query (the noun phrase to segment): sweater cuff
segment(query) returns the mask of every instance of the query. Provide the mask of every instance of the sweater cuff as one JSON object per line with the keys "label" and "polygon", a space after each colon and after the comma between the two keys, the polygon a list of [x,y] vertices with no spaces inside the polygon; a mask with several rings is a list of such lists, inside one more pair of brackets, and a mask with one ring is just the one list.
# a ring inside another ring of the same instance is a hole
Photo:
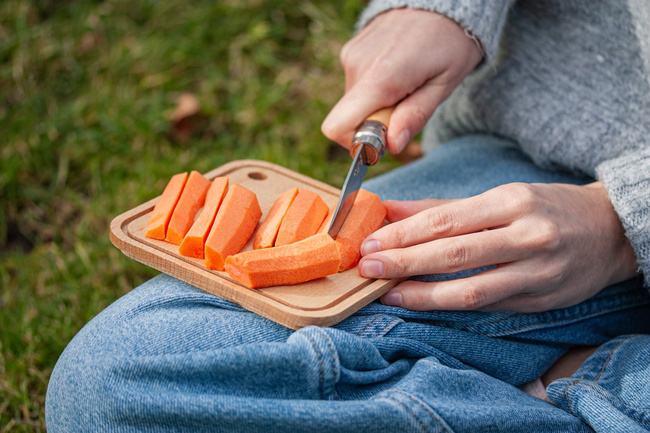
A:
{"label": "sweater cuff", "polygon": [[626,236],[629,240],[637,257],[637,263],[644,275],[644,285],[650,289],[650,147],[628,153],[614,159],[605,161],[596,167],[596,174],[603,183],[608,192],[610,200],[622,223]]}
{"label": "sweater cuff", "polygon": [[362,28],[378,15],[389,10],[399,8],[408,8],[424,10],[440,13],[455,21],[480,42],[488,63],[492,62],[495,57],[502,32],[507,17],[508,9],[515,0],[428,0],[373,0],[363,12],[357,24],[357,31]]}

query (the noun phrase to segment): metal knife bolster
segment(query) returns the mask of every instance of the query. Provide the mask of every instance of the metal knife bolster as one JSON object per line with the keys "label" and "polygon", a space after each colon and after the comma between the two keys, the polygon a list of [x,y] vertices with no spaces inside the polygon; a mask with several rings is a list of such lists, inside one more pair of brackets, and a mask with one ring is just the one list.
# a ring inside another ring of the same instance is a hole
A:
{"label": "metal knife bolster", "polygon": [[356,154],[358,149],[361,144],[363,153],[362,158],[365,164],[370,165],[375,165],[383,155],[386,149],[387,135],[387,127],[379,121],[371,120],[366,120],[359,128],[353,139],[350,153],[353,158]]}

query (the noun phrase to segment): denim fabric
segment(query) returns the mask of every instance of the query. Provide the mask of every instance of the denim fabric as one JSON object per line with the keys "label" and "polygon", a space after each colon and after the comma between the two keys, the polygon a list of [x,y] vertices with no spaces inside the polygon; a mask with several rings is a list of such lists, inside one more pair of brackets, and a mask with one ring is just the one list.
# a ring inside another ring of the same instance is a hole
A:
{"label": "denim fabric", "polygon": [[[332,328],[307,327],[295,332],[166,275],[159,275],[115,302],[85,326],[63,352],[51,376],[46,401],[46,419],[49,432],[305,432],[322,431],[353,432],[617,432],[648,427],[650,344],[644,334],[650,333],[650,297],[638,278],[607,288],[589,300],[569,308],[534,314],[506,312],[418,312],[372,303]],[[496,185],[513,181],[582,183],[588,180],[540,171],[508,143],[491,137],[473,136],[445,145],[415,163],[366,183],[385,198],[459,197],[477,194]],[[572,344],[601,345],[574,376],[551,384],[547,392],[555,405],[526,394],[518,387],[545,372]],[[429,276],[430,279],[464,277],[464,274]]]}
{"label": "denim fabric", "polygon": [[613,431],[642,432],[650,429],[650,335],[628,335],[613,339],[600,347],[571,378],[560,379],[550,384],[547,390],[548,397],[558,406],[582,419],[586,423],[598,431]]}

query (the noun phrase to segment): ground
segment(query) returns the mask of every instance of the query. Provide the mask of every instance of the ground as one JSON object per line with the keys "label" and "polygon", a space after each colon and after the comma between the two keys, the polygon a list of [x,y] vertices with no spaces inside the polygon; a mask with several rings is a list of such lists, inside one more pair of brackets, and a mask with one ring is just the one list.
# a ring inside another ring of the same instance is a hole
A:
{"label": "ground", "polygon": [[[0,432],[45,432],[44,403],[48,378],[60,353],[78,330],[89,320],[118,297],[157,273],[127,258],[108,241],[110,219],[158,195],[172,174],[189,170],[208,171],[228,161],[247,158],[268,160],[340,188],[350,162],[347,153],[321,135],[320,124],[343,91],[344,81],[337,54],[351,33],[364,1],[199,0],[98,1],[16,0],[0,2],[0,207]],[[173,117],[181,95],[190,96],[198,105],[185,116]],[[371,170],[373,176],[399,163],[389,156]]]}

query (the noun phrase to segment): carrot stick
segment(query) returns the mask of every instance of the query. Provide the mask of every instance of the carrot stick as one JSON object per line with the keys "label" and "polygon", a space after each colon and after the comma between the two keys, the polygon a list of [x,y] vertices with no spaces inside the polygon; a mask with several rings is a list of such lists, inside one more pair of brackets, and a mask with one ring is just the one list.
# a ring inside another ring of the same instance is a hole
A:
{"label": "carrot stick", "polygon": [[192,225],[197,212],[204,204],[206,195],[211,182],[197,171],[192,171],[189,176],[170,220],[165,238],[168,242],[179,245]]}
{"label": "carrot stick", "polygon": [[386,215],[386,208],[377,195],[366,190],[360,189],[354,203],[343,225],[335,238],[341,257],[341,263],[339,268],[339,272],[355,267],[359,261],[361,256],[360,251],[361,244],[366,237],[378,229],[383,225]]}
{"label": "carrot stick", "polygon": [[253,192],[238,184],[233,184],[228,190],[218,211],[216,217],[205,244],[205,262],[207,268],[223,271],[225,259],[229,256],[238,253],[249,240],[257,225],[262,213],[256,196]]}
{"label": "carrot stick", "polygon": [[326,217],[323,221],[320,227],[317,232],[318,233],[327,233],[333,217],[336,206],[333,206],[329,211]]}
{"label": "carrot stick", "polygon": [[207,194],[204,207],[201,213],[184,238],[179,247],[179,253],[184,256],[204,259],[204,244],[212,226],[218,210],[225,195],[228,185],[230,179],[226,176],[216,177],[212,182]]}
{"label": "carrot stick", "polygon": [[279,228],[275,244],[275,246],[280,246],[290,244],[306,238],[316,233],[324,220],[329,210],[328,207],[319,195],[309,190],[301,189],[288,210]]}
{"label": "carrot stick", "polygon": [[271,286],[297,284],[337,273],[340,261],[340,256],[335,242],[327,233],[320,233],[291,244],[278,247],[246,251],[226,258],[225,268],[231,278],[251,289]]}
{"label": "carrot stick", "polygon": [[150,217],[145,234],[148,237],[161,240],[165,239],[168,225],[172,216],[173,211],[181,195],[188,177],[188,172],[173,175],[165,188],[162,194],[155,205]]}
{"label": "carrot stick", "polygon": [[258,229],[255,236],[253,246],[254,249],[273,247],[281,224],[288,210],[299,191],[298,186],[282,193],[275,201],[264,220]]}

